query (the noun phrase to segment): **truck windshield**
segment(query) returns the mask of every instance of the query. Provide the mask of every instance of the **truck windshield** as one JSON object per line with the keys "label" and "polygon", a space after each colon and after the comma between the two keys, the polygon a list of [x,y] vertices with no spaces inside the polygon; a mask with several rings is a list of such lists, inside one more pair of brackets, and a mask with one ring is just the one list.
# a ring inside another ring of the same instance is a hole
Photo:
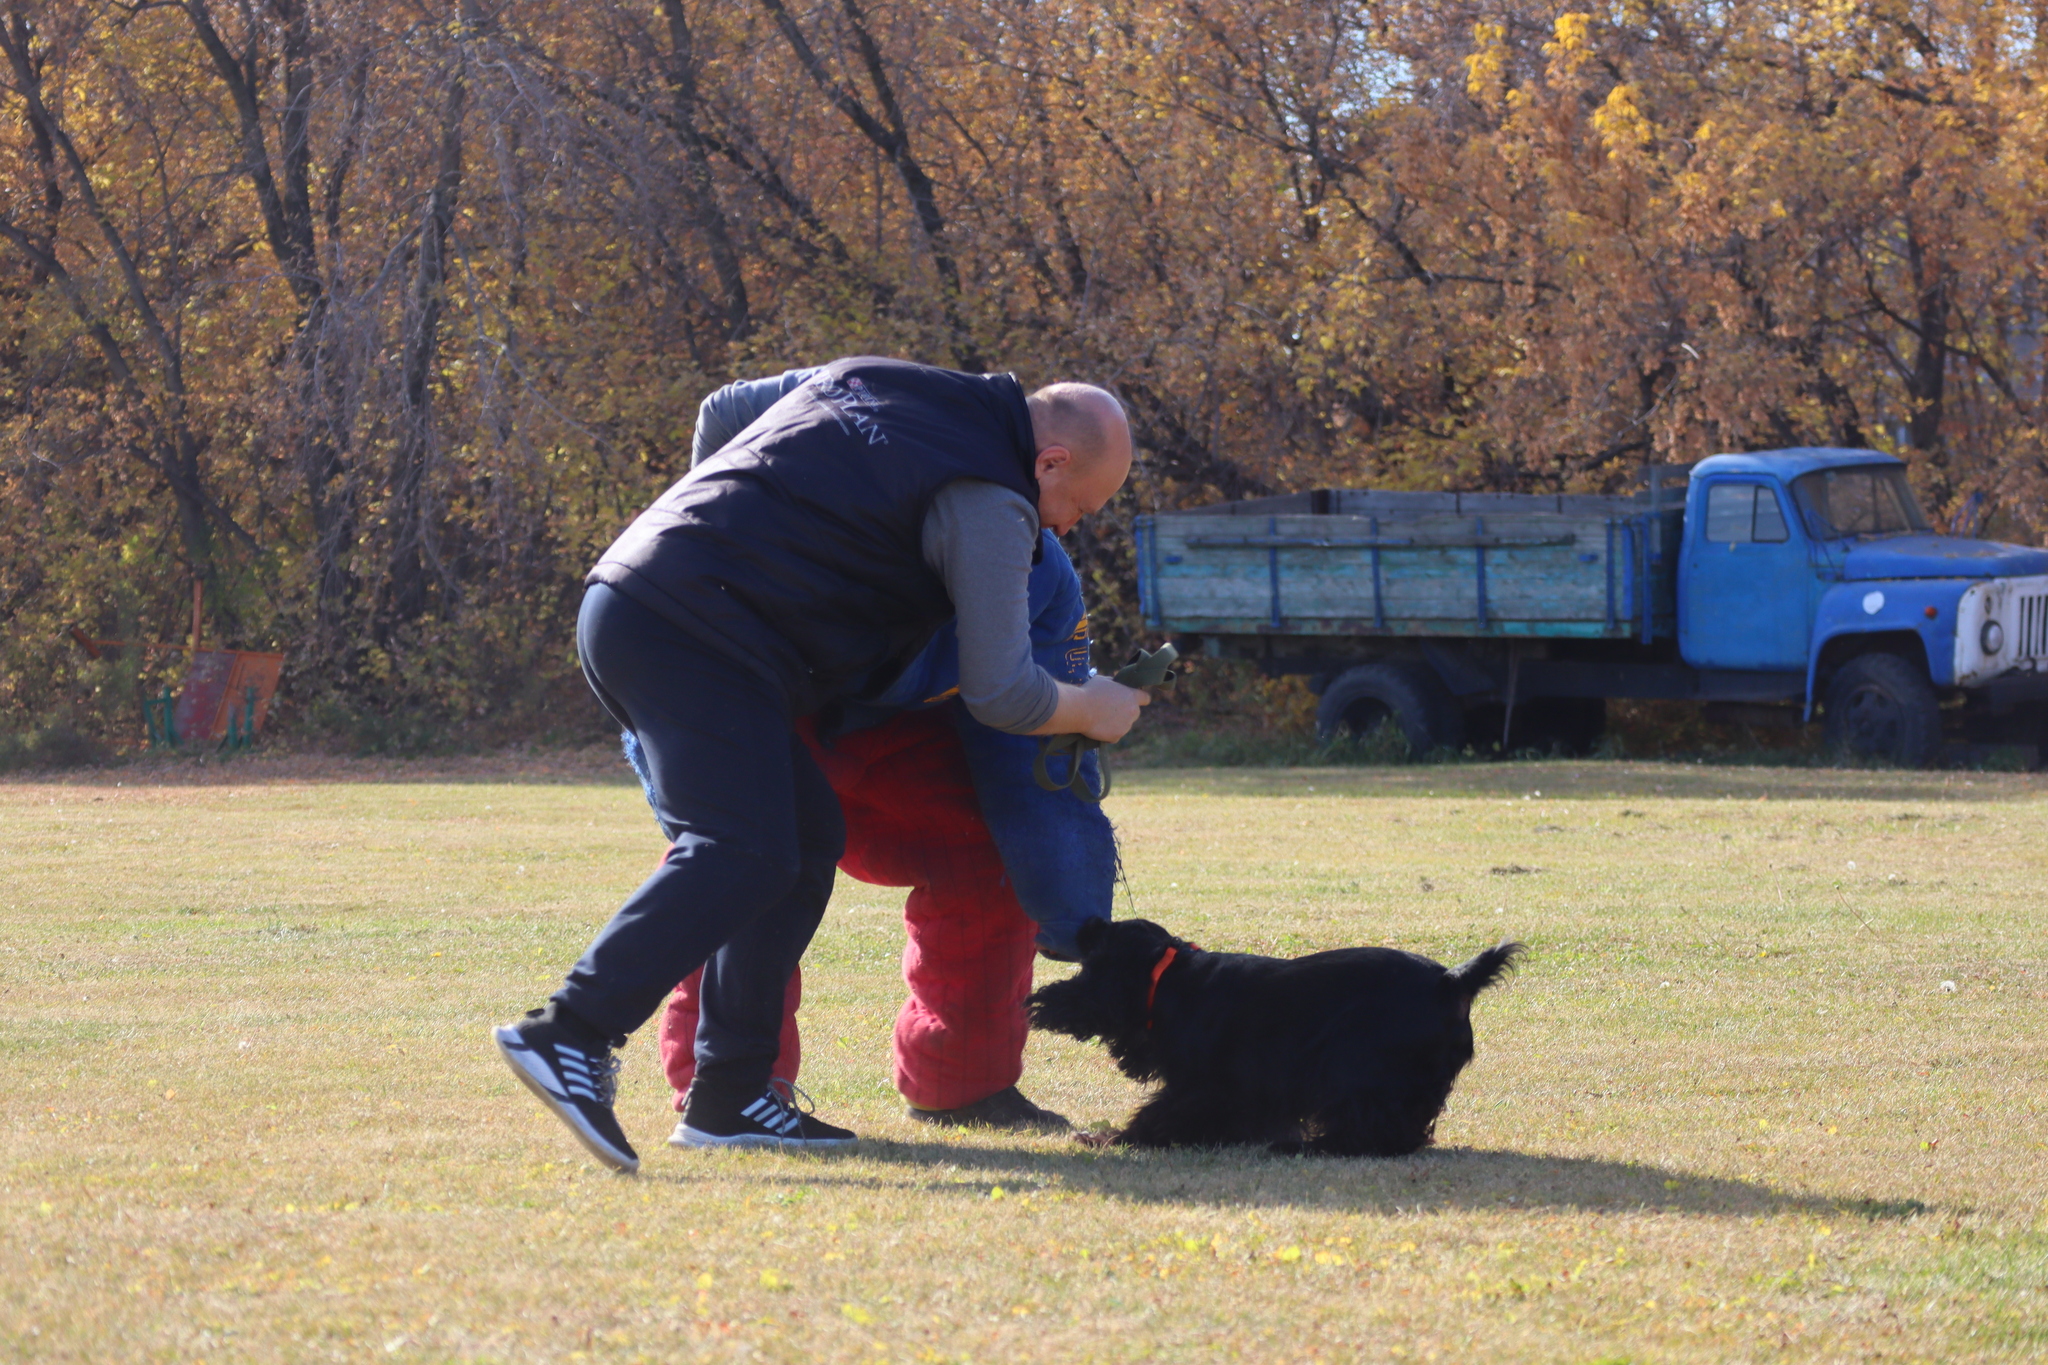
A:
{"label": "truck windshield", "polygon": [[1854,466],[1810,472],[1793,481],[1794,492],[1812,535],[1818,539],[1896,535],[1930,530],[1928,523],[1918,507],[1903,470],[1895,466]]}

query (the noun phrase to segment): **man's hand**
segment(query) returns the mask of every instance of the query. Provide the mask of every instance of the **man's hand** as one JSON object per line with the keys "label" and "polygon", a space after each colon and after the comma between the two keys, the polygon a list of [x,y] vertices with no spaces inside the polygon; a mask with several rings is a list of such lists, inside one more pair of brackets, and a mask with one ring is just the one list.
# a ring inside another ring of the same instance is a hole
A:
{"label": "man's hand", "polygon": [[1083,685],[1057,683],[1059,699],[1052,717],[1043,725],[1030,733],[1037,735],[1078,733],[1104,743],[1112,743],[1121,739],[1135,723],[1140,709],[1151,701],[1149,691],[1127,687],[1107,677],[1095,676]]}

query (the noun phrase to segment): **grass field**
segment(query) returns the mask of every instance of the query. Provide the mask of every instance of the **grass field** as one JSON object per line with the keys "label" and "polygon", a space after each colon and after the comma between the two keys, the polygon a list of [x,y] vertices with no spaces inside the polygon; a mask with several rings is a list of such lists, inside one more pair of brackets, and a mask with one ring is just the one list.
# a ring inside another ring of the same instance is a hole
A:
{"label": "grass field", "polygon": [[[1351,943],[1394,943],[1453,960],[1509,934],[1533,945],[1521,976],[1476,1007],[1479,1055],[1453,1096],[1434,1151],[1391,1162],[1090,1151],[1056,1138],[940,1137],[903,1119],[887,1080],[888,1024],[899,1001],[900,893],[844,882],[808,964],[806,1088],[867,1141],[845,1160],[675,1153],[662,1144],[672,1118],[649,1036],[632,1044],[619,1109],[646,1162],[637,1180],[607,1176],[514,1084],[486,1030],[537,1001],[658,851],[641,797],[595,757],[542,764],[313,764],[259,759],[0,785],[0,1359],[35,1361],[1492,1361],[2004,1360],[2048,1353],[2048,780],[2020,775],[1893,774],[1561,763],[1274,771],[1124,772],[1112,801],[1130,873],[1120,913],[1156,917],[1208,946],[1291,954]],[[1079,1120],[1114,1122],[1138,1096],[1092,1048],[1034,1039],[1026,1090]]]}

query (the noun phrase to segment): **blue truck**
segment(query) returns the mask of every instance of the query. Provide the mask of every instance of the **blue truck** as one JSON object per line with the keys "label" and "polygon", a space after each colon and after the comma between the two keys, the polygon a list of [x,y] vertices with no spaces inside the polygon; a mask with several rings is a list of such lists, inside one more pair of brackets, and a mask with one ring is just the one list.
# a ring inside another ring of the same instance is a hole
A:
{"label": "blue truck", "polygon": [[1869,449],[1800,448],[1713,456],[1690,466],[1654,466],[1635,496],[1424,493],[1323,489],[1139,517],[1134,528],[1141,610],[1147,627],[1174,636],[1183,653],[1254,660],[1272,674],[1306,674],[1319,697],[1318,724],[1325,738],[1393,722],[1409,752],[1532,747],[1584,753],[1600,738],[1609,698],[1680,699],[1703,703],[1710,719],[1760,725],[1823,724],[1828,741],[1850,755],[1912,767],[1933,763],[1946,739],[2036,747],[2048,742],[2048,551],[1933,532],[1897,459]]}

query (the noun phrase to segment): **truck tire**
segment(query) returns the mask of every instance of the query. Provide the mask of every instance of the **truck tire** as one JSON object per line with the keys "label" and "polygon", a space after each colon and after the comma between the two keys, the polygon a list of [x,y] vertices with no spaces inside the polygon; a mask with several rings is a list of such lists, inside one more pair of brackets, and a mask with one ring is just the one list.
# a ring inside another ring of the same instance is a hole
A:
{"label": "truck tire", "polygon": [[1376,663],[1356,666],[1336,676],[1323,691],[1317,711],[1317,736],[1326,743],[1342,737],[1363,738],[1385,721],[1392,721],[1399,729],[1410,760],[1423,758],[1438,748],[1458,749],[1462,742],[1461,714],[1446,690],[1427,666],[1401,663]]}
{"label": "truck tire", "polygon": [[1825,698],[1824,727],[1827,741],[1834,750],[1851,757],[1874,758],[1903,768],[1927,767],[1939,753],[1942,731],[1938,699],[1926,674],[1911,661],[1886,651],[1858,655],[1842,665],[1829,684]]}

